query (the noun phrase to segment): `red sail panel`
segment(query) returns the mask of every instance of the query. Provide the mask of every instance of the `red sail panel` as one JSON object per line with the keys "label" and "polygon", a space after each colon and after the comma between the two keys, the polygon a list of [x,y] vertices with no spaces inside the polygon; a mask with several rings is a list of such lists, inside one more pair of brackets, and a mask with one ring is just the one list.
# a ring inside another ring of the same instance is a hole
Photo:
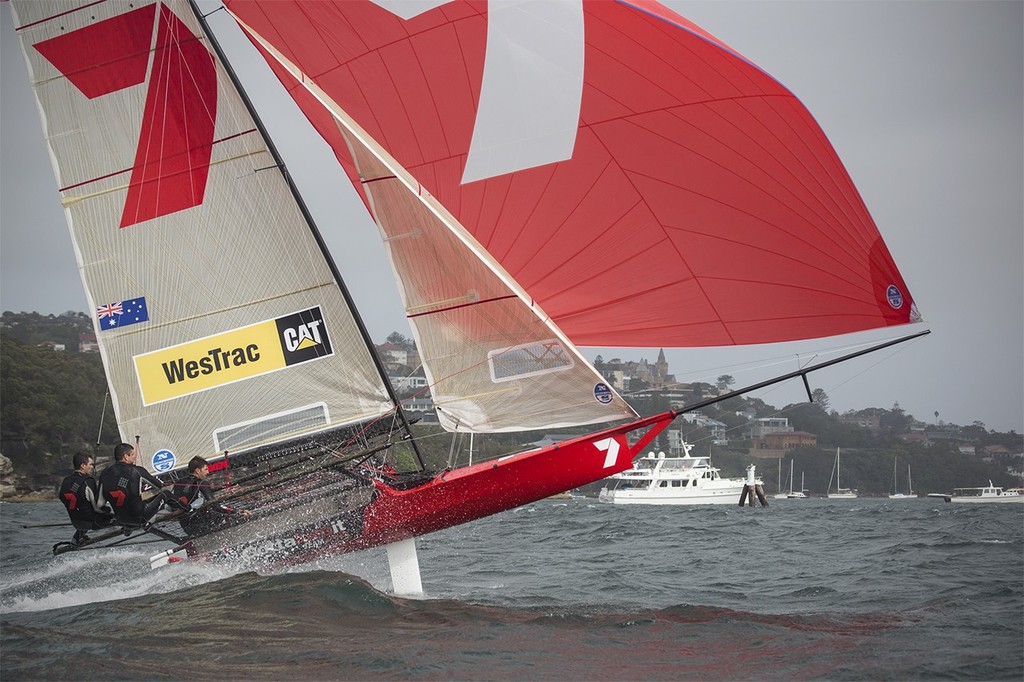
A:
{"label": "red sail panel", "polygon": [[149,5],[89,26],[39,42],[33,46],[86,97],[92,99],[142,83],[145,79],[151,44],[155,5]]}
{"label": "red sail panel", "polygon": [[[370,1],[228,0],[229,9],[319,85],[406,168],[471,232],[577,344],[596,346],[722,346],[814,338],[917,321],[916,306],[858,192],[823,132],[796,97],[762,70],[685,19],[652,2],[582,2],[583,71],[578,123],[569,157],[474,179],[466,177],[476,128],[485,129],[484,91],[530,90],[522,84],[560,66],[540,57],[513,64],[518,78],[494,84],[504,72],[484,66],[498,52],[487,26],[496,16],[486,2],[448,2],[406,20]],[[278,75],[359,186],[351,157],[329,114],[268,56]]]}
{"label": "red sail panel", "polygon": [[217,79],[212,55],[183,22],[167,7],[162,7],[154,54],[154,64],[137,151],[120,227],[126,227],[196,206],[203,203],[213,145],[217,98]]}

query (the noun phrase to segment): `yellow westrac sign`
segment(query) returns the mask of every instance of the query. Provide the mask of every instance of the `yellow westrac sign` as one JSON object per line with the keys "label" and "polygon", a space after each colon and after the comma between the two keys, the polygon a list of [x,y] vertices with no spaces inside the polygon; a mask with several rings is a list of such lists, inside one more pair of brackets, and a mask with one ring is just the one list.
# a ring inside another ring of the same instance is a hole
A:
{"label": "yellow westrac sign", "polygon": [[144,404],[149,405],[276,371],[333,354],[321,309],[317,307],[133,357]]}

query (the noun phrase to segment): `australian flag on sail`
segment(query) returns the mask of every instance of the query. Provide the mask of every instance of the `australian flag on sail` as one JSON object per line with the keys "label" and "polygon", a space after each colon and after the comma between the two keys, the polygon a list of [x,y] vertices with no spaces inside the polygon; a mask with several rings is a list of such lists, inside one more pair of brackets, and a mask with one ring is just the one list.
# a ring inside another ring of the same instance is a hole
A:
{"label": "australian flag on sail", "polygon": [[97,307],[97,314],[101,330],[107,330],[148,321],[148,312],[145,297],[126,300]]}

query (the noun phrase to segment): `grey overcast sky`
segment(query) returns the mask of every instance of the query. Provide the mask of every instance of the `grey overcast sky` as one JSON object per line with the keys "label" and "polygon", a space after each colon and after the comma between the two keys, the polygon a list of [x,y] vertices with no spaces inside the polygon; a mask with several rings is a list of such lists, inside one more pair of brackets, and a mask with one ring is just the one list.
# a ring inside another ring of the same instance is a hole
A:
{"label": "grey overcast sky", "polygon": [[[748,57],[791,89],[816,117],[846,165],[904,275],[932,334],[897,351],[884,351],[811,376],[812,388],[824,388],[836,410],[899,406],[922,421],[983,422],[989,429],[1024,431],[1024,13],[1021,0],[875,2],[679,1],[666,3]],[[8,6],[0,11],[0,309],[49,313],[87,308]],[[346,216],[345,242],[335,239],[332,250],[375,340],[395,331],[409,334],[373,225],[321,142],[223,12],[212,17],[217,31],[315,215],[324,223]],[[671,370],[680,381],[714,381],[720,374],[731,374],[740,386],[795,369],[826,350],[898,335],[890,330],[809,342],[729,349],[665,349]],[[803,386],[799,381],[757,395],[776,407],[802,400]],[[589,357],[655,360],[658,349],[584,349]]]}

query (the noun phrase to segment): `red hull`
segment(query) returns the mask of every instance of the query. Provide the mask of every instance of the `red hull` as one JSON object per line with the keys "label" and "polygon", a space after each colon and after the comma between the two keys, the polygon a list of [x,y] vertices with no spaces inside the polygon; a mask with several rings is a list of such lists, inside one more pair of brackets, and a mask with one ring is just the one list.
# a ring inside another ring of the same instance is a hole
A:
{"label": "red hull", "polygon": [[[569,441],[448,472],[415,489],[400,492],[378,482],[378,496],[365,510],[363,534],[347,543],[343,551],[352,551],[410,538],[464,523],[530,503],[604,478],[630,468],[633,460],[674,418],[674,413],[666,413]],[[631,434],[635,443],[630,446]]]}
{"label": "red hull", "polygon": [[[677,415],[669,412],[533,451],[525,452],[444,473],[413,489],[399,490],[377,481],[375,498],[363,510],[358,523],[353,523],[352,512],[336,518],[327,518],[278,537],[257,539],[244,543],[275,555],[269,560],[275,564],[295,564],[396,542],[464,523],[530,503],[604,478],[630,468],[634,459]],[[236,546],[204,551],[186,544],[190,556],[214,560],[232,555],[242,547]]]}

